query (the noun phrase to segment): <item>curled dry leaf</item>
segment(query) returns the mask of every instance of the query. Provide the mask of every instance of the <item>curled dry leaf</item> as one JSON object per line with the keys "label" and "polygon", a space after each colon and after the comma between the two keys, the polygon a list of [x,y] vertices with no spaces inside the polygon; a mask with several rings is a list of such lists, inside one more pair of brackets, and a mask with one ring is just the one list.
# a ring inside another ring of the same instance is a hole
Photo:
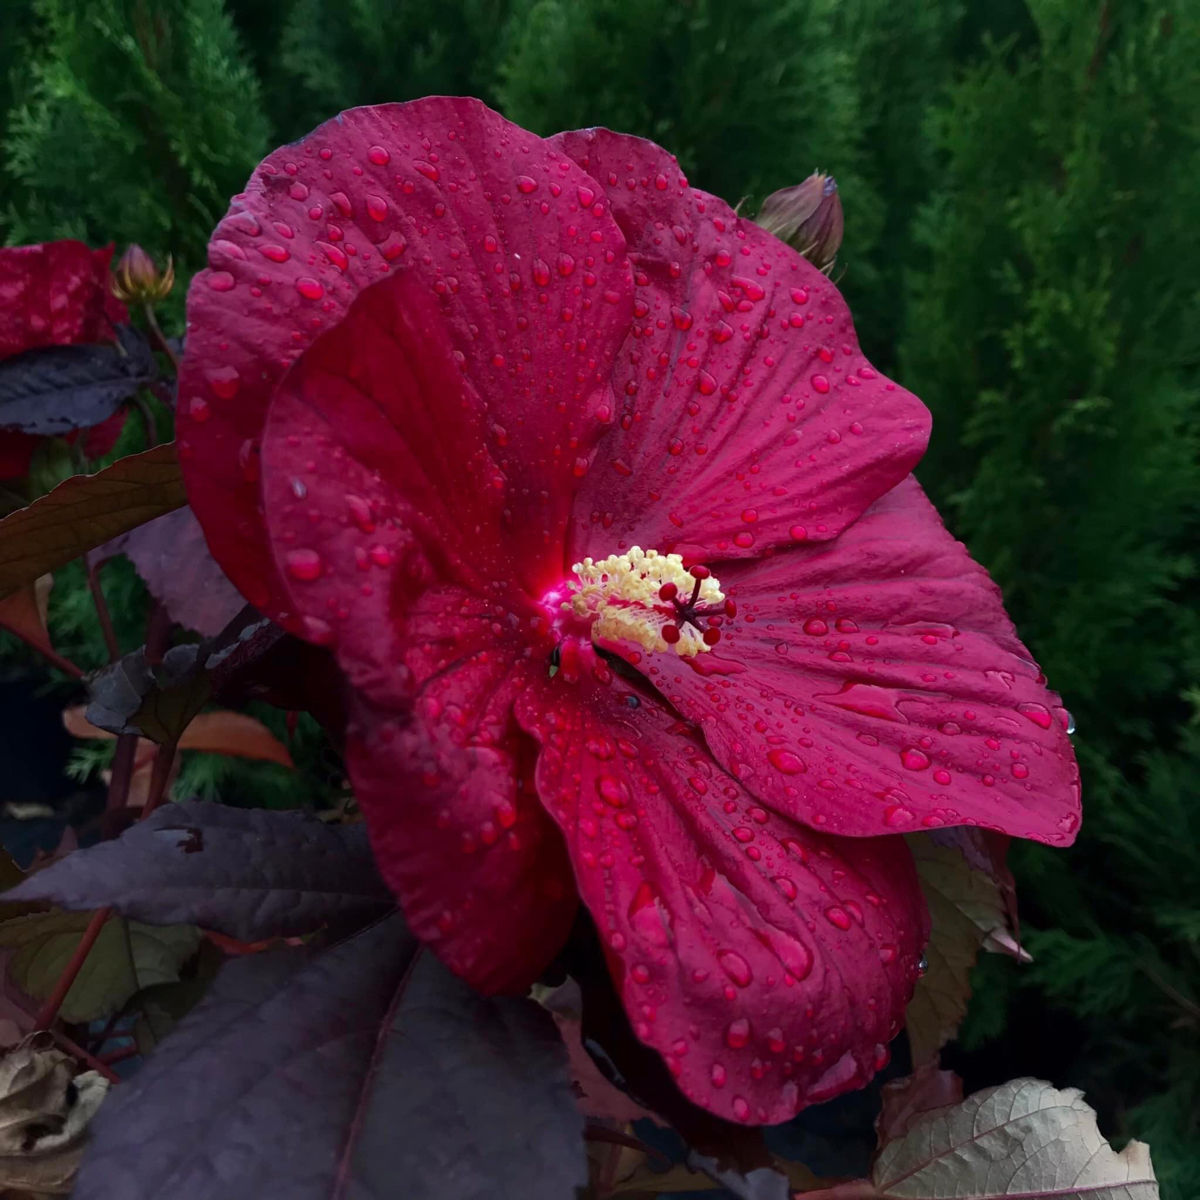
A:
{"label": "curled dry leaf", "polygon": [[119,460],[96,474],[73,476],[31,504],[0,520],[0,598],[119,534],[187,503],[173,442]]}
{"label": "curled dry leaf", "polygon": [[70,1057],[45,1043],[44,1037],[36,1035],[0,1053],[0,1190],[12,1189],[36,1196],[69,1195],[82,1154],[86,1129],[107,1091],[108,1082],[94,1070],[80,1074]]}
{"label": "curled dry leaf", "polygon": [[925,950],[929,969],[919,980],[905,1016],[915,1067],[935,1061],[942,1046],[953,1037],[966,1013],[970,992],[969,975],[984,942],[1001,949],[1011,946],[1020,955],[1010,929],[1011,883],[1002,861],[1003,847],[994,847],[983,830],[956,829],[939,835],[914,835],[907,839],[915,860],[931,918],[931,938]]}
{"label": "curled dry leaf", "polygon": [[1076,1089],[1059,1090],[1039,1080],[1021,1079],[977,1093],[957,1105],[926,1114],[912,1124],[904,1136],[885,1145],[875,1159],[869,1190],[856,1193],[865,1200],[999,1200],[1006,1197],[1022,1197],[1026,1200],[1156,1200],[1159,1194],[1147,1145],[1133,1140],[1118,1154],[1099,1133],[1094,1113]]}

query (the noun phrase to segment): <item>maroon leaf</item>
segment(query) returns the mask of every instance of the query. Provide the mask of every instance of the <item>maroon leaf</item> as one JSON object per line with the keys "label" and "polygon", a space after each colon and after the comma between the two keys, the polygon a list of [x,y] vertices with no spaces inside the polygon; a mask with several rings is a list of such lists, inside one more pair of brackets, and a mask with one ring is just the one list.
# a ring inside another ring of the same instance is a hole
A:
{"label": "maroon leaf", "polygon": [[164,604],[174,621],[205,636],[216,636],[244,606],[244,601],[209,553],[203,534],[190,508],[182,508],[118,536],[93,552],[101,560],[121,552],[130,559],[152,595]]}
{"label": "maroon leaf", "polygon": [[95,909],[111,905],[126,916],[156,924],[194,924],[246,941],[305,934],[325,924],[355,928],[389,911],[394,901],[376,873],[364,826],[328,826],[313,817],[297,813],[234,809],[213,803],[193,801],[168,805],[132,827],[118,839],[76,852],[7,892],[6,900],[48,900],[69,909]]}
{"label": "maroon leaf", "polygon": [[118,329],[118,345],[68,345],[34,349],[0,362],[0,427],[32,434],[51,435],[96,425],[110,417],[118,406],[156,378],[157,366],[147,341],[135,330],[125,325]]}
{"label": "maroon leaf", "polygon": [[549,1016],[528,1000],[480,998],[429,954],[418,954],[417,944],[396,915],[313,960],[292,952],[255,956],[226,965],[206,999],[177,1027],[133,1081],[119,1089],[93,1126],[94,1135],[75,1193],[77,1200],[230,1200],[230,1196],[300,1200],[434,1200],[568,1200],[586,1179],[581,1120],[571,1100],[564,1053]]}

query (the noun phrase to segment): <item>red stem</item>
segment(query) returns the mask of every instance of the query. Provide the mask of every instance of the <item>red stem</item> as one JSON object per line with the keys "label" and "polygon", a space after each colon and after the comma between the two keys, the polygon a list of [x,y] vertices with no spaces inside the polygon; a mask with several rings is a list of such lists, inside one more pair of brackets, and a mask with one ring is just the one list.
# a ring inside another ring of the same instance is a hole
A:
{"label": "red stem", "polygon": [[89,953],[99,936],[113,909],[109,906],[94,912],[80,941],[51,994],[35,1018],[35,1029],[48,1030],[56,1018],[66,996],[83,966]]}
{"label": "red stem", "polygon": [[119,1082],[119,1078],[106,1063],[95,1057],[60,1030],[51,1030],[50,1034],[61,1048],[101,1074],[112,1083]]}
{"label": "red stem", "polygon": [[108,1065],[112,1065],[137,1056],[142,1052],[135,1043],[118,1049],[99,1057],[97,1061]]}
{"label": "red stem", "polygon": [[88,583],[110,661],[115,663],[120,657],[120,650],[114,627],[102,589],[99,577],[99,564],[85,560]]}
{"label": "red stem", "polygon": [[56,668],[73,678],[79,679],[84,676],[83,670],[51,648],[31,641],[26,641],[27,644],[37,651]]}
{"label": "red stem", "polygon": [[159,745],[154,758],[146,803],[143,809],[141,819],[145,819],[161,804],[167,794],[167,786],[176,753],[177,739]]}
{"label": "red stem", "polygon": [[106,805],[106,813],[113,814],[120,811],[126,806],[132,781],[137,752],[138,736],[134,734],[120,734],[118,738],[112,763],[110,781]]}

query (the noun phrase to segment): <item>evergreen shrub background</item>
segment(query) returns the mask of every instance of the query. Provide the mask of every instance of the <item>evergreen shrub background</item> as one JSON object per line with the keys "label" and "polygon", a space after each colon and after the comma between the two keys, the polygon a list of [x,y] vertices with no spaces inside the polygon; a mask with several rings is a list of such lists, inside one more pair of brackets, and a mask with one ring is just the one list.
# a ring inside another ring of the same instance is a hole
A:
{"label": "evergreen shrub background", "polygon": [[977,971],[973,1014],[949,1057],[975,1087],[1027,1072],[1085,1088],[1109,1134],[1149,1140],[1168,1200],[1200,1196],[1200,588],[1196,584],[1200,476],[1200,4],[1178,0],[358,0],[0,0],[0,236],[12,244],[74,235],[96,244],[136,240],[156,254],[174,253],[184,281],[202,262],[208,233],[261,155],[346,106],[440,92],[477,94],[534,131],[600,123],[652,137],[676,152],[693,182],[754,210],[762,195],[821,168],[837,174],[847,215],[841,279],[869,356],[927,401],[936,416],[932,449],[918,473],[953,529],[996,576],[1021,631],[1075,716],[1085,788],[1085,827],[1070,853],[1019,845],[1014,854],[1032,967],[989,955]]}

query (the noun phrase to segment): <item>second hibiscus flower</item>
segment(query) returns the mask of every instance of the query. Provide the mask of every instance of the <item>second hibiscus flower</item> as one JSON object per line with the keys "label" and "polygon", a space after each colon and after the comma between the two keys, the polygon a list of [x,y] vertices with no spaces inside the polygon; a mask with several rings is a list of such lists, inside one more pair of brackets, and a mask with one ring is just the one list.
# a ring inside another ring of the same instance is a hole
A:
{"label": "second hibiscus flower", "polygon": [[865,362],[838,290],[801,256],[687,181],[657,145],[598,129],[539,139],[472,100],[439,99],[350,111],[266,159],[217,229],[189,297],[187,353],[180,388],[180,447],[192,503],[217,558],[247,598],[290,629],[334,650],[355,694],[347,758],[379,861],[413,928],[453,969],[484,990],[525,989],[562,946],[581,898],[595,921],[636,1034],[663,1056],[689,1098],[732,1121],[769,1124],[866,1081],[885,1060],[916,978],[929,922],[904,833],[963,823],[1065,845],[1078,827],[1078,781],[1061,708],[1006,620],[995,585],[950,536],[910,475],[928,440],[927,410]]}

